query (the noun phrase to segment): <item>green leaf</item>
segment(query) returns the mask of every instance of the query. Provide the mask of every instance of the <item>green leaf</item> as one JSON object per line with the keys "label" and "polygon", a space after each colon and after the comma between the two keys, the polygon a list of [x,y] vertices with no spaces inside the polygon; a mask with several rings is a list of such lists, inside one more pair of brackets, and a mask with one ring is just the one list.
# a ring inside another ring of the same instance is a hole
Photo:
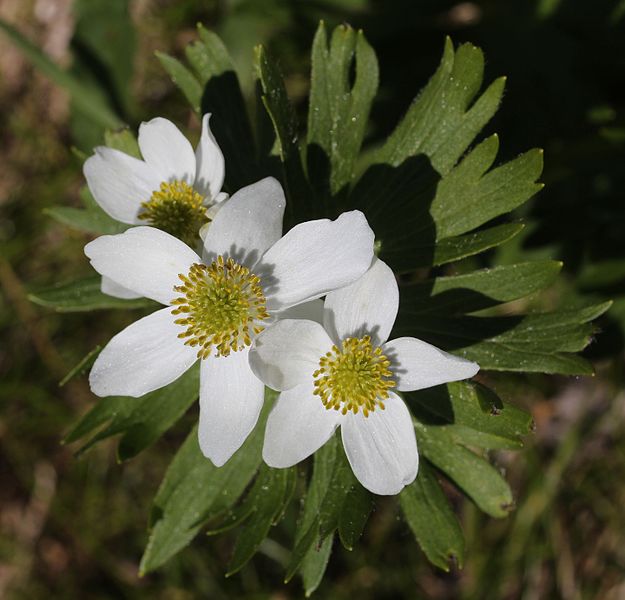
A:
{"label": "green leaf", "polygon": [[416,480],[402,491],[399,498],[403,514],[417,541],[430,562],[447,572],[455,565],[462,569],[464,558],[464,539],[460,525],[446,497],[436,479],[434,472],[426,461],[422,459]]}
{"label": "green leaf", "polygon": [[102,99],[100,95],[96,93],[88,86],[83,84],[80,80],[58,66],[47,57],[43,52],[9,24],[0,19],[0,28],[8,37],[11,41],[34,66],[57,85],[64,89],[69,93],[76,108],[92,121],[105,128],[118,128],[123,124],[120,119]]}
{"label": "green leaf", "polygon": [[471,447],[480,447],[490,449],[517,449],[523,446],[523,438],[532,432],[533,422],[530,414],[500,399],[489,389],[477,383],[465,381],[434,387],[404,394],[410,403],[413,412],[421,422],[440,425],[440,429],[449,433],[455,442]]}
{"label": "green leaf", "polygon": [[199,113],[202,93],[202,87],[195,75],[178,60],[162,52],[155,53],[159,61],[174,83],[183,93],[191,105],[194,111]]}
{"label": "green leaf", "polygon": [[338,519],[338,530],[340,539],[344,547],[349,550],[353,550],[355,544],[361,536],[369,517],[373,507],[372,494],[356,481],[343,500]]}
{"label": "green leaf", "polygon": [[131,398],[114,396],[99,399],[97,403],[72,429],[65,437],[62,443],[72,443],[80,439],[89,434],[102,425],[114,419],[121,419],[125,418],[132,408],[128,401],[132,402]]}
{"label": "green leaf", "polygon": [[542,152],[536,149],[490,171],[497,155],[498,139],[492,136],[477,146],[458,164],[459,160],[482,128],[498,109],[505,79],[498,79],[478,98],[483,79],[484,57],[478,48],[465,43],[455,51],[451,42],[447,40],[441,65],[426,87],[416,98],[405,116],[386,143],[366,159],[368,166],[350,194],[348,207],[363,210],[373,228],[380,248],[379,256],[397,272],[409,272],[419,267],[441,264],[480,252],[502,242],[518,233],[515,227],[462,235],[523,203],[543,187],[536,183],[542,169]]}
{"label": "green leaf", "polygon": [[219,37],[213,32],[206,29],[200,24],[198,24],[198,33],[200,39],[193,42],[186,47],[185,53],[189,62],[197,74],[202,85],[205,85],[211,78],[219,76],[229,72],[234,72],[234,66],[227,49]]}
{"label": "green leaf", "polygon": [[480,509],[494,517],[505,517],[512,508],[513,500],[511,491],[507,483],[500,473],[487,460],[464,447],[457,444],[449,431],[437,426],[430,426],[417,421],[415,425],[419,451],[432,463],[451,478],[477,505]]}
{"label": "green leaf", "polygon": [[86,355],[67,373],[59,383],[59,387],[63,387],[65,385],[71,380],[78,376],[83,374],[88,368],[90,368],[102,349],[102,346],[98,345]]}
{"label": "green leaf", "polygon": [[307,598],[315,591],[321,582],[329,561],[334,539],[334,533],[326,537],[321,543],[320,547],[311,547],[304,559],[300,568],[305,594]]}
{"label": "green leaf", "polygon": [[425,155],[408,158],[402,165],[375,164],[369,167],[351,191],[347,208],[363,210],[376,236],[376,241],[380,244],[379,257],[386,262],[397,272],[408,272],[420,265],[430,266],[433,261],[436,238],[436,227],[428,211],[440,178]]}
{"label": "green leaf", "polygon": [[216,515],[209,509],[206,515],[201,515],[197,520],[198,525],[204,523],[208,520],[214,518],[215,522],[209,523],[205,532],[208,536],[218,535],[233,529],[241,525],[250,515],[254,509],[253,500],[249,494],[242,503],[226,511],[225,514],[220,513]]}
{"label": "green leaf", "polygon": [[[136,105],[133,78],[135,65],[136,37],[136,29],[131,17],[127,0],[74,0],[72,9],[75,26],[72,47],[74,58],[74,70],[78,65],[84,66],[84,70],[106,94],[113,106],[119,105],[125,114],[129,116],[136,112]],[[80,77],[83,70],[79,66],[76,76]]]}
{"label": "green leaf", "polygon": [[198,24],[199,38],[185,48],[185,54],[192,71],[175,58],[161,53],[156,54],[159,60],[174,82],[186,96],[193,108],[201,115],[208,113],[214,114],[215,118],[211,120],[211,129],[224,155],[226,167],[225,180],[225,189],[233,193],[242,187],[255,182],[268,174],[260,169],[257,161],[254,138],[240,84],[232,61],[225,46],[217,35]]}
{"label": "green leaf", "polygon": [[199,40],[186,47],[187,59],[196,72],[203,87],[201,102],[201,114],[212,113],[216,116],[211,122],[211,129],[225,157],[226,171],[225,185],[232,194],[242,187],[257,181],[267,174],[260,172],[257,162],[254,139],[239,81],[232,61],[223,43],[216,34],[198,25]]}
{"label": "green leaf", "polygon": [[117,234],[125,231],[131,226],[117,221],[108,215],[96,202],[92,196],[87,186],[84,186],[79,193],[85,209],[80,209],[71,207],[57,206],[46,208],[43,212],[59,222],[79,230],[99,234]]}
{"label": "green leaf", "polygon": [[[378,87],[378,66],[375,53],[367,42],[361,30],[357,32],[347,25],[340,26],[334,29],[329,46],[325,26],[321,21],[313,42],[310,99],[308,118],[307,162],[310,181],[318,185],[329,180],[329,190],[333,196],[350,184],[354,176],[355,162],[361,147],[372,102]],[[355,61],[355,82],[350,86],[350,68]]]}
{"label": "green leaf", "polygon": [[285,505],[290,499],[292,495],[296,476],[294,468],[286,469],[273,469],[263,464],[255,483],[248,495],[252,508],[238,536],[226,576],[230,576],[238,571],[252,558],[267,535],[272,525],[281,518]]}
{"label": "green leaf", "polygon": [[430,212],[436,225],[437,239],[462,234],[518,207],[542,189],[543,185],[536,182],[542,171],[543,163],[543,152],[539,149],[530,150],[513,160],[489,171],[496,157],[499,143],[497,136],[493,135],[478,145],[446,176],[440,181],[430,208]]}
{"label": "green leaf", "polygon": [[106,427],[96,433],[77,453],[82,453],[99,441],[118,434],[123,434],[119,442],[117,454],[120,461],[128,460],[158,440],[165,431],[175,424],[198,397],[199,389],[199,369],[197,364],[172,383],[165,387],[138,398],[122,397],[109,397],[101,399],[98,403],[79,423],[66,438],[66,442],[71,442],[83,437],[105,422],[110,421]]}
{"label": "green leaf", "polygon": [[562,263],[557,261],[535,261],[484,269],[461,275],[442,277],[411,285],[403,286],[401,290],[401,301],[405,315],[414,315],[432,313],[448,314],[469,313],[524,297],[549,285],[556,279],[562,267]]}
{"label": "green leaf", "polygon": [[[289,581],[300,568],[305,558],[311,550],[320,547],[322,542],[337,529],[346,498],[357,483],[346,458],[340,440],[334,435],[314,456],[314,469],[309,485],[302,516],[297,528],[295,538],[295,545],[284,581]],[[366,521],[366,517],[357,517],[355,512],[346,514],[345,520],[351,519],[358,523],[350,534],[346,532],[348,538],[355,537],[362,521]]]}
{"label": "green leaf", "polygon": [[115,221],[100,209],[99,211],[91,211],[71,207],[57,206],[45,208],[43,212],[55,220],[72,228],[91,233],[102,234],[112,234],[123,233],[129,226],[125,224]]}
{"label": "green leaf", "polygon": [[[416,421],[415,426],[420,453],[447,475],[474,500],[480,509],[495,517],[505,517],[512,506],[513,499],[508,485],[499,472],[483,457],[469,448],[485,448],[518,449],[522,444],[522,440],[531,430],[532,420],[529,414],[501,400],[489,389],[473,382],[456,382],[406,394]],[[463,553],[461,533],[453,515],[427,466],[422,464],[416,482],[404,491],[400,498],[410,526],[429,559],[438,566],[448,570],[450,555],[455,555],[461,564]]]}
{"label": "green leaf", "polygon": [[263,90],[262,101],[272,123],[277,141],[280,160],[283,167],[283,179],[285,183],[285,192],[287,199],[286,209],[289,216],[289,224],[292,225],[315,216],[315,208],[313,204],[312,192],[304,171],[301,159],[298,136],[298,126],[294,110],[288,99],[282,76],[279,71],[277,65],[272,61],[262,46],[255,48],[256,71]]}
{"label": "green leaf", "polygon": [[136,158],[141,159],[141,156],[137,139],[133,133],[127,128],[117,130],[106,130],[104,136],[105,146],[118,150]]}
{"label": "green leaf", "polygon": [[408,159],[400,165],[375,164],[369,167],[351,191],[347,207],[363,211],[376,235],[376,239],[380,246],[379,257],[386,262],[397,272],[410,271],[421,264],[432,265],[436,236],[436,228],[428,210],[441,176],[433,169],[427,157],[421,155]]}
{"label": "green leaf", "polygon": [[507,317],[447,317],[435,315],[404,317],[402,310],[395,325],[393,337],[413,336],[476,362],[485,370],[555,373],[567,375],[593,375],[592,365],[581,357],[573,354],[588,346],[595,328],[590,322],[605,312],[611,306],[609,302],[581,309]]}
{"label": "green leaf", "polygon": [[428,156],[437,172],[443,175],[449,172],[477,135],[498,109],[505,83],[505,78],[496,79],[477,100],[475,99],[482,85],[484,66],[484,57],[480,49],[467,43],[454,50],[451,40],[447,38],[441,63],[431,80],[413,102],[405,116],[384,145],[376,154],[373,162],[398,166],[410,157],[422,154]]}
{"label": "green leaf", "polygon": [[154,501],[151,522],[153,526],[147,546],[141,561],[140,572],[144,574],[154,570],[190,543],[202,527],[198,519],[203,514],[207,519],[226,510],[236,502],[253,477],[261,463],[261,451],[264,426],[271,403],[266,401],[257,426],[243,445],[224,466],[217,468],[201,453],[197,439],[197,427],[192,431],[169,467]]}
{"label": "green leaf", "polygon": [[[474,232],[459,236],[455,236],[439,240],[432,253],[428,253],[428,257],[433,254],[432,265],[441,265],[475,255],[502,244],[513,238],[523,230],[525,226],[521,223],[509,223]],[[417,263],[417,266],[429,266],[430,262]]]}
{"label": "green leaf", "polygon": [[57,285],[31,293],[27,296],[31,301],[41,306],[53,309],[57,312],[80,312],[104,309],[129,309],[151,307],[156,305],[153,301],[143,298],[129,300],[112,297],[100,292],[101,276],[93,276],[87,278]]}

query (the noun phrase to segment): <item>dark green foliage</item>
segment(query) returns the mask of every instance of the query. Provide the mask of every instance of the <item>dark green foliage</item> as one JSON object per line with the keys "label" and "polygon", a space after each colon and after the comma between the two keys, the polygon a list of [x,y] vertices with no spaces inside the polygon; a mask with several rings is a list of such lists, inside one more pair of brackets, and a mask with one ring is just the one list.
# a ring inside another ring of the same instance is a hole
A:
{"label": "dark green foliage", "polygon": [[98,427],[108,422],[107,426],[97,431],[79,451],[83,452],[100,440],[116,435],[122,434],[118,445],[117,456],[120,461],[128,460],[158,440],[186,411],[197,398],[199,390],[199,369],[196,365],[174,382],[167,386],[138,398],[114,397],[107,397],[100,399],[94,408],[86,414],[65,438],[66,443],[74,442],[92,434]]}
{"label": "dark green foliage", "polygon": [[156,303],[144,298],[130,300],[117,298],[100,292],[101,282],[101,276],[91,276],[81,280],[77,280],[64,284],[58,284],[53,287],[30,293],[28,298],[33,302],[42,306],[53,309],[59,312],[80,312],[104,309],[126,309],[150,307],[156,307]]}

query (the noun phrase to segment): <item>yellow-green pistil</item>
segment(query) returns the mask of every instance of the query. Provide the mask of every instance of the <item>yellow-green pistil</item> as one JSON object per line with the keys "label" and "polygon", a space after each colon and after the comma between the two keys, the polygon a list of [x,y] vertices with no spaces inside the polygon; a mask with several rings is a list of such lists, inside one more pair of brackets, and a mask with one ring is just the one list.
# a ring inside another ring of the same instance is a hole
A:
{"label": "yellow-green pistil", "polygon": [[200,228],[209,221],[206,212],[206,208],[203,203],[205,198],[184,181],[175,180],[171,182],[164,182],[160,184],[160,189],[153,192],[149,200],[141,204],[143,210],[139,215],[139,219],[145,220],[150,225],[167,232],[193,247],[197,245]]}
{"label": "yellow-green pistil", "polygon": [[372,347],[370,335],[362,338],[348,338],[343,340],[341,350],[336,345],[319,360],[319,369],[314,372],[314,394],[319,396],[326,409],[340,410],[344,414],[351,410],[355,415],[361,409],[365,417],[377,408],[384,409],[384,401],[389,395],[388,390],[397,384],[391,379],[390,362],[379,347]]}
{"label": "yellow-green pistil", "polygon": [[182,284],[173,288],[182,295],[171,302],[177,307],[171,312],[185,315],[174,322],[187,328],[177,336],[182,339],[187,338],[184,344],[198,348],[197,358],[203,359],[208,357],[215,351],[215,356],[227,356],[232,352],[238,351],[251,344],[253,336],[261,332],[264,328],[260,323],[269,317],[266,308],[266,300],[258,277],[232,259],[219,256],[209,265],[194,263],[187,275],[179,274]]}

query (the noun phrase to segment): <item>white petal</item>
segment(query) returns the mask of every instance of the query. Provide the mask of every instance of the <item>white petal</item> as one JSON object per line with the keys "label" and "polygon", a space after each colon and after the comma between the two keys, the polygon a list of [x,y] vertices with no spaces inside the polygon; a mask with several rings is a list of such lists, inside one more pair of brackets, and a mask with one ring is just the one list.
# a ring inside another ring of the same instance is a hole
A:
{"label": "white petal", "polygon": [[204,114],[202,121],[202,128],[200,141],[196,149],[195,157],[196,159],[196,173],[194,187],[199,193],[215,202],[221,190],[223,184],[225,173],[225,166],[224,157],[211,131],[209,123],[211,114]]}
{"label": "white petal", "polygon": [[287,390],[305,382],[313,379],[313,374],[319,367],[319,359],[330,350],[333,344],[329,336],[321,325],[313,321],[288,319],[279,321],[256,337],[250,356],[250,365],[254,373],[269,387],[275,390]]}
{"label": "white petal", "polygon": [[388,342],[382,346],[383,352],[391,362],[397,386],[400,391],[409,391],[422,389],[449,382],[462,380],[474,376],[479,370],[479,365],[467,360],[447,353],[423,341],[410,337],[403,337]]}
{"label": "white petal", "polygon": [[277,320],[286,319],[303,319],[317,322],[318,323],[323,324],[324,312],[324,301],[321,299],[316,299],[290,307],[282,311],[277,312],[273,315]]}
{"label": "white petal", "polygon": [[327,330],[335,335],[337,341],[350,337],[362,337],[369,334],[374,344],[379,345],[387,340],[393,326],[399,306],[399,295],[397,282],[391,269],[381,260],[375,259],[367,272],[353,284],[328,294],[325,301],[324,324]]}
{"label": "white petal", "polygon": [[171,308],[167,307],[159,310],[133,323],[111,339],[99,355],[91,370],[89,379],[92,392],[99,396],[117,395],[138,397],[167,385],[175,380],[187,370],[197,359],[197,350],[185,345],[177,336],[183,329],[174,323],[176,317],[171,314]]}
{"label": "white petal", "polygon": [[263,257],[261,271],[267,274],[266,279],[267,307],[274,310],[284,308],[323,296],[328,292],[351,283],[361,276],[369,268],[373,255],[373,247],[374,235],[361,211],[351,211],[341,215],[334,221],[324,219],[306,222],[296,226],[270,248]]}
{"label": "white petal", "polygon": [[280,183],[271,176],[241,189],[224,203],[212,222],[204,239],[204,255],[207,261],[212,261],[218,255],[228,256],[250,267],[254,266],[266,249],[279,239],[282,233],[282,223],[286,200]]}
{"label": "white petal", "polygon": [[141,223],[137,216],[140,211],[141,203],[149,200],[153,191],[158,190],[161,180],[159,174],[145,162],[114,149],[103,147],[96,147],[96,153],[85,161],[83,171],[93,197],[103,210],[113,218],[124,223],[133,224]]}
{"label": "white petal", "polygon": [[141,298],[142,296],[118,284],[108,277],[102,277],[101,284],[101,292],[113,297],[123,299],[132,299]]}
{"label": "white petal", "polygon": [[141,295],[168,305],[177,294],[172,287],[180,283],[178,274],[187,274],[192,264],[202,262],[197,254],[181,241],[163,231],[150,227],[133,227],[122,234],[102,236],[91,242],[85,246],[85,253],[90,259],[93,266],[101,275],[111,278],[118,284]]}
{"label": "white petal", "polygon": [[270,467],[283,468],[294,465],[312,454],[329,440],[342,418],[340,412],[326,409],[318,397],[313,395],[312,381],[281,393],[268,418],[265,434],[263,450],[263,459]]}
{"label": "white petal", "polygon": [[238,450],[255,426],[263,403],[264,393],[264,385],[253,374],[248,363],[249,347],[241,351],[232,353],[227,357],[213,357],[202,361],[201,370],[200,400],[199,442],[202,453],[217,466],[221,466]]}
{"label": "white petal", "polygon": [[195,155],[189,141],[171,121],[159,117],[143,123],[139,126],[138,141],[142,156],[145,160],[159,175],[163,181],[183,180],[192,185],[195,179],[196,164]]}
{"label": "white petal", "polygon": [[393,392],[385,402],[385,410],[376,409],[365,418],[361,411],[355,415],[351,413],[346,416],[341,425],[342,438],[348,460],[356,477],[365,488],[378,495],[393,495],[398,493],[415,479],[418,469],[418,454],[414,429],[409,411],[403,401]]}

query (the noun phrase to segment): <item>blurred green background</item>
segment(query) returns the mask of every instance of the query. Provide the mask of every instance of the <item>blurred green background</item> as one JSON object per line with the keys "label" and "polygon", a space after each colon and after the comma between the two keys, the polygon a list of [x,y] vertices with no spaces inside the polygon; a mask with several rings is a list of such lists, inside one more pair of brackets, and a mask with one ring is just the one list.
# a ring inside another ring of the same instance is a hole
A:
{"label": "blurred green background", "polygon": [[[565,260],[565,275],[555,287],[530,299],[532,308],[551,308],[556,301],[614,299],[616,303],[600,323],[601,332],[586,352],[598,368],[595,378],[572,379],[537,376],[491,377],[498,393],[532,412],[537,428],[521,453],[496,453],[519,504],[508,519],[496,521],[485,516],[448,486],[468,541],[465,569],[446,574],[428,565],[392,501],[380,500],[360,545],[351,554],[337,544],[318,598],[543,599],[625,599],[625,392],[623,386],[625,295],[625,6],[624,0],[521,0],[468,2],[420,0],[1,0],[0,19],[11,24],[106,103],[115,117],[135,128],[141,120],[164,115],[197,137],[198,122],[153,55],[156,49],[180,56],[198,21],[220,33],[236,62],[246,92],[252,94],[252,47],[262,41],[280,61],[289,92],[301,114],[305,114],[310,43],[320,18],[332,26],[344,22],[364,29],[381,62],[381,85],[367,138],[371,146],[387,135],[438,64],[445,35],[483,47],[488,81],[504,73],[509,79],[502,109],[484,133],[499,132],[502,143],[502,162],[535,145],[545,148],[545,189],[517,215],[528,222],[527,233],[482,260],[500,264],[537,256]],[[81,250],[87,238],[52,221],[43,211],[54,204],[79,205],[81,162],[70,148],[86,151],[102,142],[103,126],[84,116],[65,92],[44,77],[0,32],[0,598],[299,598],[299,582],[281,583],[296,511],[277,527],[256,558],[231,580],[222,577],[233,539],[200,537],[158,573],[139,579],[136,569],[147,537],[146,522],[152,496],[196,408],[153,448],[126,464],[115,463],[115,441],[105,441],[77,459],[60,441],[69,428],[95,402],[83,377],[60,388],[57,383],[82,356],[135,318],[116,312],[57,315],[29,303],[27,291],[90,272]]]}

